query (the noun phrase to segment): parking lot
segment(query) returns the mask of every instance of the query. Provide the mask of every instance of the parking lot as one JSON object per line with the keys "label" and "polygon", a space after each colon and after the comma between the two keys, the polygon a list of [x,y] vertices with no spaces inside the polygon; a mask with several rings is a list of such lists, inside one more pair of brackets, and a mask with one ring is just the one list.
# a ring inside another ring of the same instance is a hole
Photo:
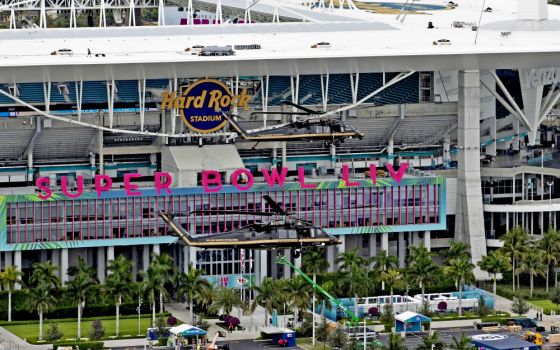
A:
{"label": "parking lot", "polygon": [[[504,330],[497,332],[486,332],[469,327],[467,328],[459,328],[437,329],[437,333],[439,334],[439,339],[445,344],[449,345],[453,343],[453,337],[459,339],[463,333],[469,337],[480,334],[498,334],[505,335],[512,337],[522,338],[525,333],[530,329],[525,329],[520,332],[511,332]],[[417,348],[422,342],[422,338],[426,333],[421,334],[410,334],[406,336],[405,343],[407,348],[412,349]],[[388,335],[382,335],[378,339],[387,345]],[[543,338],[548,333],[542,332]]]}

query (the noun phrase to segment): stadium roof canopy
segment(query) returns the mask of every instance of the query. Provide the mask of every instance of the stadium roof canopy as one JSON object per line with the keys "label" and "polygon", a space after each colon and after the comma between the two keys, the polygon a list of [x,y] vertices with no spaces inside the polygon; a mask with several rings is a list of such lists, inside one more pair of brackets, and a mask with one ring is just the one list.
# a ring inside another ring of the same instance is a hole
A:
{"label": "stadium roof canopy", "polygon": [[[510,0],[486,0],[486,7],[491,7],[493,12],[481,12],[483,0],[461,1],[459,7],[452,9],[446,8],[448,0],[420,0],[413,5],[439,5],[441,9],[424,9],[405,15],[400,13],[397,21],[395,13],[384,14],[352,10],[314,10],[329,15],[310,17],[307,22],[232,24],[197,26],[139,27],[56,29],[24,29],[0,31],[0,83],[190,77],[215,76],[294,75],[330,73],[401,71],[554,67],[560,62],[560,37],[557,30],[560,17],[560,7],[548,6],[548,19],[528,20],[517,14],[516,3]],[[184,50],[195,45],[243,45],[260,43],[262,50],[237,50],[236,56],[218,57],[200,57]],[[71,49],[74,55],[50,55],[60,49]],[[312,48],[318,41],[331,43],[329,48]],[[278,8],[292,10],[295,5],[278,2]],[[105,57],[87,56],[88,48],[94,53],[104,53]],[[470,28],[481,23],[478,34]],[[462,28],[453,27],[454,22],[464,23]],[[302,6],[301,13],[313,12]],[[395,9],[399,5],[385,0]],[[435,28],[429,30],[427,22],[431,22]],[[450,42],[433,45],[442,39]],[[375,6],[384,4],[373,1]],[[274,0],[262,0],[268,4]]]}

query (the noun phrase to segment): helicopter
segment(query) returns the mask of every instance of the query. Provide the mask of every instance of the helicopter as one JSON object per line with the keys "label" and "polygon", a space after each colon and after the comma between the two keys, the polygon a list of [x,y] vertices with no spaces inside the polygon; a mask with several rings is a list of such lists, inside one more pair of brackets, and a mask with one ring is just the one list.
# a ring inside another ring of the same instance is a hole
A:
{"label": "helicopter", "polygon": [[[249,141],[263,142],[278,141],[313,141],[318,140],[323,141],[329,145],[332,144],[338,145],[348,138],[357,138],[361,140],[364,135],[355,129],[347,122],[325,116],[323,112],[312,110],[289,101],[282,101],[283,104],[297,108],[301,112],[255,112],[251,113],[252,117],[256,115],[278,115],[289,116],[296,119],[294,121],[260,129],[246,130],[234,119],[239,116],[227,113],[223,113],[224,118],[229,122],[240,138]],[[302,116],[308,117],[306,119],[300,120],[297,119]]]}
{"label": "helicopter", "polygon": [[256,222],[228,232],[209,235],[192,235],[180,225],[174,221],[174,217],[172,213],[160,210],[159,215],[171,229],[171,234],[182,240],[186,245],[205,249],[223,249],[236,248],[259,249],[291,249],[293,254],[296,259],[310,247],[319,247],[342,244],[339,239],[330,235],[322,228],[314,225],[310,222],[296,218],[290,213],[285,211],[267,194],[262,197],[271,207],[271,212],[253,212],[249,211],[209,209],[191,211],[189,214],[198,214],[202,215],[215,214],[245,214],[257,216],[279,216],[280,218],[265,222]]}

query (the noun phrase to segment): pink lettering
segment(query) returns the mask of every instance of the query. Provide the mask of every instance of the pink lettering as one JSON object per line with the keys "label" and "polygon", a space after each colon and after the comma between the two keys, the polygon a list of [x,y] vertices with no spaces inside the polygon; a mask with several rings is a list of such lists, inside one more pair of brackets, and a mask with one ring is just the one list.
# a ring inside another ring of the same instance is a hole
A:
{"label": "pink lettering", "polygon": [[112,187],[112,180],[109,176],[105,175],[95,175],[95,186],[97,194],[98,199],[99,198],[101,197],[101,193],[105,191],[109,191]]}
{"label": "pink lettering", "polygon": [[395,180],[398,185],[401,181],[408,166],[408,163],[402,163],[400,167],[399,168],[398,172],[396,172],[391,164],[386,164],[386,166],[389,172],[391,177]]}
{"label": "pink lettering", "polygon": [[276,182],[277,182],[280,188],[282,188],[284,184],[288,172],[288,168],[284,167],[282,167],[281,172],[282,173],[278,174],[278,170],[275,166],[271,170],[271,174],[269,174],[268,169],[265,168],[261,169],[261,171],[266,181],[272,190],[274,186]]}
{"label": "pink lettering", "polygon": [[298,170],[298,179],[300,183],[301,188],[304,189],[312,189],[316,187],[316,185],[314,184],[306,184],[305,181],[304,169],[303,167],[299,167]]}
{"label": "pink lettering", "polygon": [[[253,186],[254,182],[254,178],[251,172],[247,169],[238,169],[232,173],[230,181],[234,187],[241,191],[245,191],[250,189]],[[247,179],[243,178],[244,186],[243,186],[239,184],[239,179],[241,175],[245,175]]]}
{"label": "pink lettering", "polygon": [[[221,176],[219,172],[214,170],[203,170],[202,173],[202,177],[201,182],[205,192],[219,192],[222,187],[222,185]],[[211,187],[210,186],[210,185],[215,185]]]}
{"label": "pink lettering", "polygon": [[[160,195],[163,188],[166,191],[168,195],[171,195],[171,192],[170,187],[172,183],[172,179],[171,175],[167,172],[155,172],[154,177],[155,188],[158,195]],[[165,178],[165,182],[160,181]]]}
{"label": "pink lettering", "polygon": [[45,200],[49,199],[52,195],[52,191],[49,186],[50,184],[50,179],[47,177],[42,177],[37,179],[36,184],[36,188],[37,186],[39,190],[46,192],[44,194],[40,193],[38,196],[40,199]]}
{"label": "pink lettering", "polygon": [[374,186],[376,185],[377,172],[376,165],[372,163],[369,167],[370,177]]}
{"label": "pink lettering", "polygon": [[83,193],[84,189],[84,180],[83,176],[77,176],[76,180],[77,192],[73,194],[69,192],[68,187],[68,180],[66,176],[62,176],[61,181],[61,189],[62,191],[67,197],[72,198],[76,198],[80,197]]}
{"label": "pink lettering", "polygon": [[135,184],[132,184],[131,181],[132,179],[142,177],[142,175],[138,173],[127,173],[125,174],[124,175],[124,185],[126,192],[128,196],[140,196],[142,193],[139,191],[134,191],[134,190],[139,188],[139,186]]}
{"label": "pink lettering", "polygon": [[349,177],[349,167],[347,164],[343,164],[342,167],[342,179],[344,180],[346,187],[355,187],[360,185],[360,182],[350,182]]}

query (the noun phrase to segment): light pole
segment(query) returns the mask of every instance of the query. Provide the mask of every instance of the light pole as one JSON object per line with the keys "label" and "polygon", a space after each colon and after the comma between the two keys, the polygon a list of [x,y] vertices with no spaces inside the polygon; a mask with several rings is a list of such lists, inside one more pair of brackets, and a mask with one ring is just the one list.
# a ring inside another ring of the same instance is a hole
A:
{"label": "light pole", "polygon": [[138,305],[137,309],[138,315],[138,334],[139,336],[142,335],[141,332],[141,309],[142,301],[140,289],[139,288],[138,299]]}

